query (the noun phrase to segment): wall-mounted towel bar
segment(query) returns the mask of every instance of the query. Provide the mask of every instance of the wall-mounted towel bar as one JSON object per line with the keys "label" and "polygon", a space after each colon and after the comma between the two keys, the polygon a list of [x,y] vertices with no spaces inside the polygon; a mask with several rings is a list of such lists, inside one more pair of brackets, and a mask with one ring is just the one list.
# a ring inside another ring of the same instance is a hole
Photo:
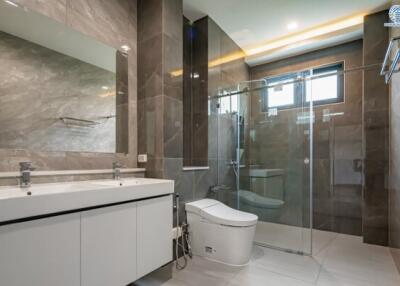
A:
{"label": "wall-mounted towel bar", "polygon": [[396,38],[392,38],[387,49],[383,64],[382,65],[381,73],[379,73],[383,76],[385,76],[385,81],[387,85],[390,81],[392,77],[393,73],[395,73],[399,71],[397,68],[400,58],[400,50],[399,45],[392,62],[389,68],[390,69],[387,69],[390,56],[391,56],[393,48],[395,45],[395,43],[399,43],[400,37],[394,37]]}
{"label": "wall-mounted towel bar", "polygon": [[98,121],[84,119],[72,117],[59,117],[58,119],[62,121],[65,125],[71,126],[88,127],[93,127],[95,126],[104,123],[101,121],[107,120],[112,118],[116,118],[116,115],[111,115],[107,116],[104,116],[98,117]]}

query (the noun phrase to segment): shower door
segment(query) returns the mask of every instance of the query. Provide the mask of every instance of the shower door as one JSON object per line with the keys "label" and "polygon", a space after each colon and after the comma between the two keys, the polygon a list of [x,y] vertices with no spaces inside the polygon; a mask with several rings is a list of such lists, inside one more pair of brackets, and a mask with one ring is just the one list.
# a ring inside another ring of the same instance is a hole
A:
{"label": "shower door", "polygon": [[241,85],[233,89],[223,91],[216,100],[218,128],[218,181],[223,191],[219,191],[220,199],[232,207],[258,215],[259,219],[255,236],[255,244],[304,254],[311,254],[311,211],[310,196],[311,192],[312,144],[312,125],[313,119],[312,104],[305,99],[306,81],[296,78],[288,80],[287,79]]}

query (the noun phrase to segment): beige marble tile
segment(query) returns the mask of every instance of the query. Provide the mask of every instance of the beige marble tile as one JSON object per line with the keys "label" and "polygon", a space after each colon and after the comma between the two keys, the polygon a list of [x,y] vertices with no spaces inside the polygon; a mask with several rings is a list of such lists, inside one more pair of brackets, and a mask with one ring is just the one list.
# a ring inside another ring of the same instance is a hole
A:
{"label": "beige marble tile", "polygon": [[66,6],[67,0],[11,0],[14,2],[34,11],[49,17],[63,23],[67,22],[66,21]]}
{"label": "beige marble tile", "polygon": [[72,1],[68,1],[67,12],[67,24],[73,28],[83,33],[93,37],[120,50],[122,45],[126,45],[137,44],[134,38],[137,26],[136,5],[136,1],[116,0],[118,1],[96,0],[76,0]]}
{"label": "beige marble tile", "polygon": [[[98,0],[15,0],[15,2],[35,11],[61,22],[66,23],[75,29],[100,41],[117,48],[126,43],[131,47],[129,54],[129,108],[131,112],[136,109],[137,89],[137,0],[118,0],[114,1]],[[136,114],[131,114],[129,121],[129,133],[130,137],[129,154],[125,155],[119,154],[114,154],[58,152],[38,152],[27,150],[5,149],[0,150],[0,171],[7,171],[18,170],[18,161],[32,161],[39,170],[87,169],[94,169],[109,168],[112,162],[117,160],[127,167],[137,167]]]}

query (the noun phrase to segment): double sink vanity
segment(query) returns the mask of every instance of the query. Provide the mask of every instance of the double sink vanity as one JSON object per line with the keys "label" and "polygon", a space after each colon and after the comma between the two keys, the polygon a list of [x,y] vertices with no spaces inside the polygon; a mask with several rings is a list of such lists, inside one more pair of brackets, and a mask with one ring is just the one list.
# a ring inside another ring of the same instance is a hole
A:
{"label": "double sink vanity", "polygon": [[98,286],[127,285],[166,264],[172,261],[172,221],[174,181],[138,178],[119,180],[105,180],[48,184],[38,184],[25,189],[17,187],[0,187],[0,269],[1,285],[43,285],[71,286],[80,285],[85,286],[94,285]]}
{"label": "double sink vanity", "polygon": [[[119,36],[117,43],[106,43],[95,22],[82,30],[66,21],[70,9],[66,9],[65,16],[49,17],[42,13],[46,6],[52,6],[48,0],[45,5],[32,5],[31,1],[0,1],[0,149],[1,153],[0,176],[0,185],[13,184],[15,178],[20,178],[20,187],[0,187],[0,286],[125,286],[172,261],[172,226],[174,181],[138,178],[119,180],[119,173],[137,173],[126,167],[123,171],[120,164],[115,164],[112,169],[93,170],[97,166],[105,166],[113,160],[120,160],[121,164],[132,167],[137,150],[130,148],[136,138],[130,132],[137,116],[135,108],[125,108],[132,98],[136,86],[130,86],[131,80],[130,64],[136,62],[136,43]],[[47,170],[32,172],[32,176],[41,177],[38,181],[42,182],[53,176],[76,178],[104,177],[114,173],[115,180],[98,180],[79,182],[30,185],[31,163],[20,162],[20,172],[16,172],[18,160],[33,160]],[[118,33],[115,26],[111,33]],[[118,3],[117,7],[129,7]],[[40,7],[38,11],[31,7]]]}

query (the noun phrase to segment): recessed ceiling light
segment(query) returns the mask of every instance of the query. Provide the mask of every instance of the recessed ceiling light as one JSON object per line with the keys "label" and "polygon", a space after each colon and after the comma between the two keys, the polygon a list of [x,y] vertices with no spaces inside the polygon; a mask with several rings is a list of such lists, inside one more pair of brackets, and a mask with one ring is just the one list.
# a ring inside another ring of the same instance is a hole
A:
{"label": "recessed ceiling light", "polygon": [[298,28],[298,23],[296,22],[290,22],[287,26],[287,28],[289,31],[294,30]]}

